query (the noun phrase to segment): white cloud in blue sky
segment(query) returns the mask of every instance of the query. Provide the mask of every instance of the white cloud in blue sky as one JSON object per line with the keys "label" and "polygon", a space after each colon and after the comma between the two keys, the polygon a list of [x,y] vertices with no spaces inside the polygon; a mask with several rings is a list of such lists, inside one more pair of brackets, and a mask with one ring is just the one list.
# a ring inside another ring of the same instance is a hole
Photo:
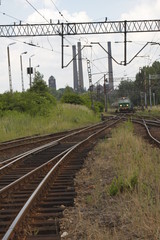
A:
{"label": "white cloud in blue sky", "polygon": [[[26,73],[26,69],[28,66],[29,57],[34,54],[36,56],[32,57],[32,67],[41,66],[37,69],[43,74],[46,81],[47,82],[51,74],[56,77],[58,89],[67,85],[73,86],[72,67],[71,63],[68,68],[61,69],[61,37],[31,37],[29,38],[16,38],[12,39],[6,38],[0,38],[1,43],[0,48],[1,55],[0,56],[0,92],[9,91],[8,74],[7,51],[7,45],[12,42],[16,41],[16,44],[10,47],[10,52],[12,72],[13,89],[21,92],[20,62],[20,54],[25,51],[29,52],[23,57],[25,88],[29,88],[29,79]],[[105,17],[107,17],[109,21],[120,20],[159,19],[160,5],[160,1],[158,0],[100,0],[83,0],[79,1],[71,0],[28,0],[48,21],[52,20],[55,24],[59,20],[65,22],[65,18],[69,22],[98,21],[104,21]],[[45,23],[45,20],[24,0],[1,0],[0,11],[0,24],[13,24],[13,22],[19,23],[18,19],[28,23]],[[98,35],[66,36],[65,40],[65,44],[70,46],[65,48],[64,63],[66,64],[72,59],[72,50],[71,46],[79,41],[83,44],[88,44],[92,41],[100,41],[106,48],[106,41],[112,41],[112,52],[114,57],[119,61],[123,61],[123,43],[115,44],[115,41],[123,41],[124,37],[125,36],[113,34],[114,35]],[[159,57],[160,50],[159,45],[145,48],[142,54],[145,58],[138,58],[126,67],[117,65],[113,63],[115,77],[122,77],[126,75],[130,77],[134,77],[140,67],[153,61]],[[91,48],[85,48],[83,52],[83,59],[87,58],[94,60],[92,66],[92,73],[107,72],[107,57],[105,52],[97,46],[95,45]],[[160,41],[160,37],[159,33],[150,33],[142,34],[131,34],[127,36],[128,40],[132,40],[132,43],[128,43],[127,52],[127,60],[131,59],[144,44],[148,41]],[[86,67],[87,65],[85,59],[83,62],[84,71],[85,87],[88,87],[88,79]],[[103,74],[93,75],[93,82],[95,82],[101,78]],[[41,47],[36,48],[25,44],[23,42],[33,43]],[[100,60],[95,60],[99,58],[103,58]],[[54,1],[55,5],[52,2]]]}

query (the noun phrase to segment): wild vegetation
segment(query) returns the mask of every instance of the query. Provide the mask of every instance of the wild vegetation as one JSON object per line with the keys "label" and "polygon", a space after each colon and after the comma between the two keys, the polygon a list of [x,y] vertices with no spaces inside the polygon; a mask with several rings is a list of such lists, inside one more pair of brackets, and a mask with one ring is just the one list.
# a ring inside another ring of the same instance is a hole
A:
{"label": "wild vegetation", "polygon": [[4,141],[20,137],[27,136],[35,134],[43,134],[47,133],[63,131],[68,129],[75,128],[96,122],[99,120],[99,115],[92,111],[86,106],[81,98],[77,94],[70,92],[66,87],[66,92],[62,98],[61,102],[56,99],[51,93],[44,80],[42,75],[38,72],[35,77],[34,81],[30,89],[25,92],[16,92],[12,93],[8,92],[0,95],[0,141]]}
{"label": "wild vegetation", "polygon": [[155,148],[151,147],[139,137],[135,136],[132,124],[128,122],[112,131],[112,138],[106,140],[98,144],[92,154],[91,153],[85,163],[85,166],[77,176],[76,181],[76,188],[79,193],[75,202],[76,207],[66,210],[65,217],[62,221],[62,227],[68,234],[67,239],[106,240],[125,239],[123,240],[132,239],[159,239],[160,235],[160,230],[159,226],[160,220],[160,177],[160,150]]}
{"label": "wild vegetation", "polygon": [[40,134],[53,133],[62,131],[87,125],[99,121],[99,117],[95,113],[84,106],[73,105],[69,104],[57,104],[57,105],[51,108],[49,115],[45,115],[39,116],[40,115],[33,116],[27,113],[22,113],[15,111],[9,111],[4,114],[0,119],[0,141],[4,141],[25,136],[29,136],[35,134]]}
{"label": "wild vegetation", "polygon": [[[118,87],[118,89],[114,94],[114,98],[116,98],[126,96],[130,98],[132,102],[135,106],[139,106],[144,105],[145,99],[145,93],[146,91],[147,99],[147,103],[148,107],[150,105],[149,94],[149,89],[151,86],[151,92],[152,96],[154,93],[155,99],[153,100],[153,95],[152,97],[152,104],[154,104],[154,100],[155,100],[155,105],[160,104],[160,83],[159,79],[160,69],[160,62],[156,61],[150,66],[146,66],[142,67],[138,73],[136,75],[136,80],[134,81],[130,80],[130,78],[127,78],[127,80],[123,79],[122,80]],[[152,78],[149,82],[149,75],[153,75],[153,80]]]}
{"label": "wild vegetation", "polygon": [[[100,93],[98,90],[99,88],[94,87],[88,91],[84,91],[80,93],[74,92],[72,88],[67,86],[66,88],[57,90],[48,88],[45,81],[43,79],[43,75],[38,72],[36,72],[31,88],[24,92],[17,92],[0,94],[0,116],[1,126],[0,130],[1,136],[1,141],[8,139],[27,135],[52,131],[50,124],[50,119],[54,119],[56,123],[59,115],[59,109],[64,109],[64,105],[72,117],[71,111],[74,109],[74,105],[79,107],[81,112],[83,108],[83,115],[86,116],[86,120],[82,119],[82,124],[90,122],[94,122],[93,117],[97,122],[98,116],[96,115],[104,111],[104,99],[103,86]],[[119,97],[124,95],[130,97],[133,103],[139,105],[144,104],[144,96],[141,96],[140,92],[144,92],[144,84],[146,84],[146,90],[149,87],[148,82],[149,74],[159,74],[160,70],[160,62],[156,62],[150,67],[143,67],[140,73],[137,74],[135,82],[129,80],[123,81],[119,84],[118,90],[114,90],[111,95],[108,95],[107,108]],[[158,80],[151,81],[152,92],[154,91],[156,95],[156,103],[160,103],[160,95],[159,97],[160,88]],[[80,126],[81,118],[77,114],[73,118],[74,125]],[[62,126],[56,127],[56,131],[65,129],[67,117]],[[151,115],[156,114],[152,107]],[[43,125],[43,129],[37,125]],[[68,103],[70,108],[66,107]],[[17,124],[18,128],[13,124]],[[67,127],[71,127],[70,123]],[[65,116],[65,112],[64,114],[61,119]],[[84,113],[86,108],[86,114]],[[89,110],[90,114],[87,114]],[[19,125],[20,129],[18,131]]]}

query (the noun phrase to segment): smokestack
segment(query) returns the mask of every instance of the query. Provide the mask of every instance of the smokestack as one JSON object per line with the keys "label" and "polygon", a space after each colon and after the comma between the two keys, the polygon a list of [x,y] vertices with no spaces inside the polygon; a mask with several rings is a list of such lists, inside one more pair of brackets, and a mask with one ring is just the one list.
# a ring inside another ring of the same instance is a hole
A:
{"label": "smokestack", "polygon": [[109,90],[114,89],[113,80],[113,72],[112,61],[111,54],[112,56],[111,47],[111,42],[108,42],[108,54],[109,52],[108,57],[108,70],[109,84]]}
{"label": "smokestack", "polygon": [[76,53],[76,46],[74,45],[72,46],[73,58],[73,87],[75,91],[78,91],[78,77],[77,68]]}
{"label": "smokestack", "polygon": [[78,42],[78,62],[79,76],[79,86],[81,92],[84,88],[83,77],[82,59],[81,48],[81,42]]}

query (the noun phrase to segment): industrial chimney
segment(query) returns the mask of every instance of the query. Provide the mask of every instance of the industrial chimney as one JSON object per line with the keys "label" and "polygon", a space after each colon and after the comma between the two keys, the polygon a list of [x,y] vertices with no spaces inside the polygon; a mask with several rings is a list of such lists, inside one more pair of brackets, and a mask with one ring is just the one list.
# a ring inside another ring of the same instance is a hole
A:
{"label": "industrial chimney", "polygon": [[78,77],[77,68],[76,53],[76,46],[74,45],[72,46],[73,58],[73,87],[75,91],[78,91]]}
{"label": "industrial chimney", "polygon": [[81,48],[81,42],[78,42],[78,64],[79,78],[79,90],[82,91],[84,89],[83,76],[82,59]]}
{"label": "industrial chimney", "polygon": [[111,55],[112,57],[111,46],[111,42],[108,42],[108,71],[109,85],[109,91],[114,89],[113,78],[113,73],[112,60]]}

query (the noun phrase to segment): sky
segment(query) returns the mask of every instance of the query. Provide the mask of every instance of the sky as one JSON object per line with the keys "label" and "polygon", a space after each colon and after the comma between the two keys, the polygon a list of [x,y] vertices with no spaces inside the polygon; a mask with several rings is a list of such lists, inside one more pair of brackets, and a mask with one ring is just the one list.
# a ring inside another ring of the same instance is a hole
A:
{"label": "sky", "polygon": [[[0,0],[0,25],[9,25],[14,23],[19,24],[20,20],[23,23],[45,23],[51,19],[53,23],[62,22],[93,22],[105,21],[106,17],[107,21],[128,20],[144,20],[159,19],[160,7],[160,0],[86,0],[77,1],[73,0]],[[8,69],[7,46],[12,43],[16,43],[9,46],[10,52],[11,71],[13,91],[22,91],[21,73],[20,64],[20,55],[24,52],[28,53],[22,55],[24,82],[25,90],[29,88],[29,77],[26,70],[29,65],[29,58],[31,58],[31,64],[35,71],[39,71],[48,85],[48,80],[51,75],[55,77],[56,81],[57,89],[68,86],[73,87],[73,63],[71,62],[68,66],[62,69],[61,64],[62,57],[61,48],[61,37],[54,36],[50,37],[42,36],[44,37],[32,37],[6,38],[0,37],[0,94],[10,90]],[[112,52],[112,56],[119,62],[124,61],[124,36],[120,34],[105,34],[103,35],[84,35],[66,36],[64,42],[64,65],[66,65],[72,60],[72,45],[76,45],[80,41],[82,45],[91,45],[91,42],[99,42],[107,51],[107,42],[111,40]],[[148,45],[131,63],[126,66],[118,65],[114,62],[113,63],[114,87],[118,86],[119,82],[124,79],[134,79],[140,68],[147,65],[151,65],[156,60],[160,60],[160,45]],[[103,83],[104,74],[108,72],[107,53],[99,46],[93,43],[92,47],[86,47],[82,50],[84,85],[87,90],[89,83],[87,69],[87,59],[91,60],[92,81],[94,85],[98,82]],[[127,35],[127,62],[149,41],[160,43],[160,32],[155,33],[139,33]],[[33,44],[37,46],[36,48],[27,44]]]}

